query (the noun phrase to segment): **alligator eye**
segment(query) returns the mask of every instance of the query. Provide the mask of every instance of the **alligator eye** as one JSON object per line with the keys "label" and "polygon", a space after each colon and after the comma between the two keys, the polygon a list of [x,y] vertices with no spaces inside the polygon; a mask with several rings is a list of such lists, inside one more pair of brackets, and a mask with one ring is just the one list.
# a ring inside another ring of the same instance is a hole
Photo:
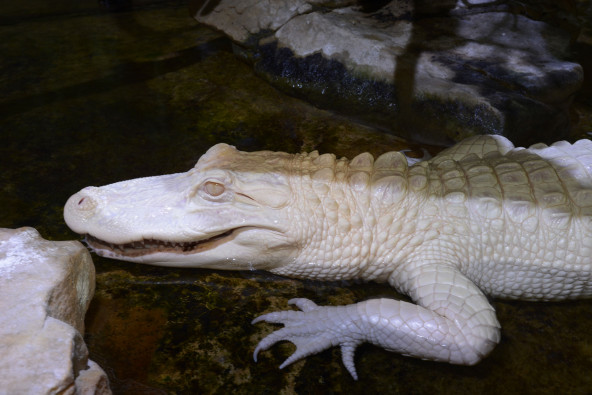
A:
{"label": "alligator eye", "polygon": [[225,192],[225,188],[224,185],[216,182],[210,181],[209,181],[204,184],[204,189],[206,193],[212,196],[216,197],[221,195]]}

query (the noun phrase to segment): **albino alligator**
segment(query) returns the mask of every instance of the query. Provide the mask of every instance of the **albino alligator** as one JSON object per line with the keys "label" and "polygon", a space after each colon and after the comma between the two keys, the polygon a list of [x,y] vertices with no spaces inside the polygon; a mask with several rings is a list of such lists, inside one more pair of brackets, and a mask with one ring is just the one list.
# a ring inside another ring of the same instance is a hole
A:
{"label": "albino alligator", "polygon": [[240,270],[261,269],[288,276],[324,280],[359,279],[386,282],[411,298],[414,303],[389,299],[375,299],[345,306],[319,306],[306,298],[289,301],[302,311],[270,312],[254,320],[286,325],[263,339],[255,349],[254,356],[281,340],[292,341],[298,348],[280,367],[335,345],[341,346],[343,362],[355,379],[354,349],[364,341],[401,354],[456,364],[474,365],[490,352],[500,339],[500,326],[485,294],[497,297],[528,300],[561,300],[592,295],[592,142],[584,139],[572,145],[562,141],[549,147],[540,144],[527,149],[515,148],[507,139],[497,136],[482,136],[466,140],[431,159],[409,166],[403,154],[391,151],[374,160],[368,152],[349,160],[329,154],[291,154],[267,151],[246,153],[224,144],[213,146],[189,172],[125,181],[98,188],[89,186],[71,197],[65,206],[64,217],[71,229],[86,236],[87,243],[101,256],[156,265]]}

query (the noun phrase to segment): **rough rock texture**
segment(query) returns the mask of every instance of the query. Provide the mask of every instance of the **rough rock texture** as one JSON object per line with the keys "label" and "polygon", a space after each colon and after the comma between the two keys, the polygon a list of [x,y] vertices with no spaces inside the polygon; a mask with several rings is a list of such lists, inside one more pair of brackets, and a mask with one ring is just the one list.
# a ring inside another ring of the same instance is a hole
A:
{"label": "rough rock texture", "polygon": [[0,394],[110,394],[107,377],[100,367],[88,359],[88,352],[82,336],[84,332],[84,316],[94,292],[95,280],[94,268],[89,252],[78,242],[71,241],[55,242],[44,240],[34,228],[15,229],[0,229]]}
{"label": "rough rock texture", "polygon": [[554,26],[558,26],[570,33],[572,40],[583,42],[590,42],[590,38],[592,33],[592,3],[588,0],[523,0],[519,1],[508,1],[508,4],[513,7],[515,11],[525,15],[532,19],[544,21]]}
{"label": "rough rock texture", "polygon": [[341,111],[394,131],[398,135],[424,142],[447,144],[474,134],[502,134],[521,144],[564,138],[569,131],[568,104],[584,78],[579,64],[563,61],[570,38],[568,33],[520,14],[510,2],[456,1],[395,1],[386,4],[358,6],[351,1],[332,2],[312,1],[252,0],[246,1],[222,0],[218,2],[193,1],[192,10],[197,20],[223,31],[237,43],[236,52],[252,61],[256,70],[273,83],[288,92],[305,98],[318,105]]}

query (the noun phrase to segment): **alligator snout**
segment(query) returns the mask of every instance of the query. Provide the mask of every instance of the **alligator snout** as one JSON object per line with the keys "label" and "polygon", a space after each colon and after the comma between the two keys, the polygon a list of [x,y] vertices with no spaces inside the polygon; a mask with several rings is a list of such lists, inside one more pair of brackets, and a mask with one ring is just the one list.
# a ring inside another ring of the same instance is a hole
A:
{"label": "alligator snout", "polygon": [[95,187],[87,187],[70,197],[66,203],[64,209],[64,219],[67,225],[73,230],[78,233],[84,233],[83,229],[77,229],[77,224],[83,223],[94,215],[97,211],[99,200],[97,192],[99,188]]}

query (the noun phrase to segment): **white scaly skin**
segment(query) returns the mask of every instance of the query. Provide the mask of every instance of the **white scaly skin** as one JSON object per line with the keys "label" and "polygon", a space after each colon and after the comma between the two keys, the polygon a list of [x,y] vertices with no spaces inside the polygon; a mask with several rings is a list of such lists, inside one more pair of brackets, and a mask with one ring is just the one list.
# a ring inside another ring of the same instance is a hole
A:
{"label": "white scaly skin", "polygon": [[[97,188],[86,188],[71,197],[64,208],[65,220],[74,231],[88,235],[89,244],[102,256],[160,265],[228,269],[262,269],[288,276],[326,280],[355,278],[389,283],[399,291],[410,296],[414,303],[387,299],[376,299],[345,306],[318,306],[308,299],[291,300],[301,311],[271,312],[253,320],[285,324],[283,328],[262,339],[253,356],[284,339],[295,343],[297,350],[281,367],[332,346],[341,345],[344,364],[355,379],[354,348],[365,341],[405,355],[458,364],[474,365],[490,352],[500,339],[500,325],[484,293],[497,297],[530,300],[557,300],[592,296],[592,141],[582,140],[572,146],[562,141],[548,148],[538,146],[518,150],[502,136],[482,136],[466,140],[431,159],[409,167],[403,154],[392,152],[375,159],[364,153],[350,161],[316,153],[295,155],[269,152],[244,153],[222,144],[210,149],[190,172],[128,181]],[[196,246],[172,247],[174,243],[208,240]],[[110,245],[132,243],[124,249]]]}

